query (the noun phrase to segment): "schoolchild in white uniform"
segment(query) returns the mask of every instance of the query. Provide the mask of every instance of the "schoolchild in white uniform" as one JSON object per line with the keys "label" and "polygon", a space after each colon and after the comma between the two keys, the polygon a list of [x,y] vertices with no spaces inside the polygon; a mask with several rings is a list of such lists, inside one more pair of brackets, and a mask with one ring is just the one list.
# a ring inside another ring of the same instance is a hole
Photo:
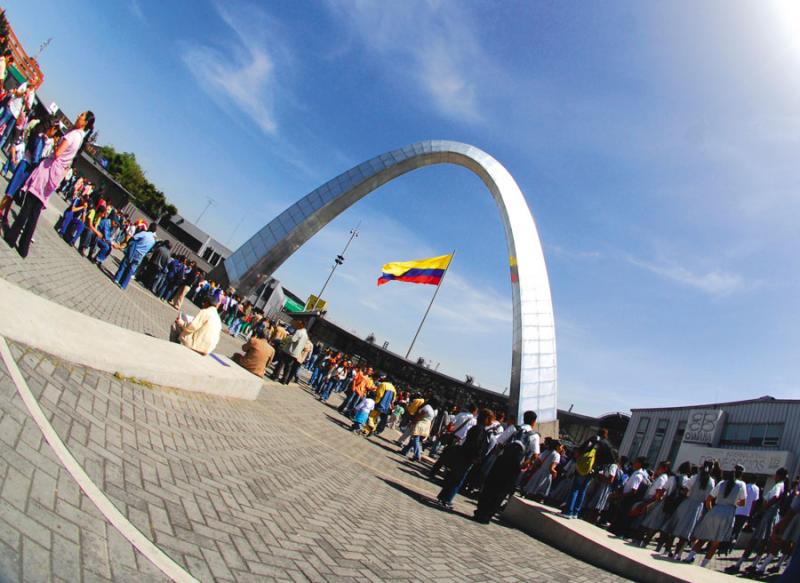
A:
{"label": "schoolchild in white uniform", "polygon": [[732,477],[718,482],[706,500],[706,507],[711,507],[695,529],[694,536],[697,540],[684,562],[693,563],[696,555],[707,542],[708,545],[701,566],[706,567],[721,544],[730,541],[732,535],[736,508],[744,505],[746,501],[746,485],[741,479],[744,472],[744,467],[736,464]]}

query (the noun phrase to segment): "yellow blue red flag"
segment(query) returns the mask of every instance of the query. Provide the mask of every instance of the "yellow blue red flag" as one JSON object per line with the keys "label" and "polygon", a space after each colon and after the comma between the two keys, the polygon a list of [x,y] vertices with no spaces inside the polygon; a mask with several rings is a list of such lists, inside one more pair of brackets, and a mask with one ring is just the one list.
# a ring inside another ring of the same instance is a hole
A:
{"label": "yellow blue red flag", "polygon": [[444,273],[447,269],[452,258],[452,254],[432,258],[413,261],[386,263],[382,268],[382,273],[377,282],[378,287],[390,281],[399,281],[422,284],[439,285]]}

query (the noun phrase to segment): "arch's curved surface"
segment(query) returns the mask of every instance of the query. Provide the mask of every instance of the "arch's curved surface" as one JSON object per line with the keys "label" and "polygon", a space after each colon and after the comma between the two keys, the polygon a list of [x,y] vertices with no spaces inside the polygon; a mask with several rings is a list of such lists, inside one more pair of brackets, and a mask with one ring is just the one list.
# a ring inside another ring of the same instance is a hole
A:
{"label": "arch's curved surface", "polygon": [[471,170],[484,182],[497,204],[505,231],[511,270],[513,323],[512,365],[510,384],[511,405],[519,412],[531,409],[537,412],[541,422],[555,421],[557,413],[556,390],[556,353],[554,319],[548,277],[541,245],[533,217],[522,193],[512,176],[498,161],[478,148],[458,142],[434,140],[416,143],[373,158],[327,182],[292,205],[248,240],[226,260],[224,266],[231,284],[243,290],[251,289],[267,274],[271,274],[304,243],[333,219],[363,197],[394,178],[421,167],[437,164],[456,164]]}

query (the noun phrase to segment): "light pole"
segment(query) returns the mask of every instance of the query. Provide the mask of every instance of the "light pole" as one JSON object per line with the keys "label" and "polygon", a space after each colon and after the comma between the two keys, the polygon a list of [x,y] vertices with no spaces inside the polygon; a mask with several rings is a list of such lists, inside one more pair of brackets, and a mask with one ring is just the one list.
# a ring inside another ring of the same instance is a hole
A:
{"label": "light pole", "polygon": [[358,225],[350,231],[350,237],[342,252],[338,255],[336,257],[330,273],[324,283],[310,311],[314,311],[321,301],[323,292],[324,292],[336,269],[339,266],[344,262],[344,255],[352,242],[359,234],[358,228],[360,225],[360,220]]}
{"label": "light pole", "polygon": [[213,198],[209,197],[207,197],[207,201],[208,201],[205,207],[198,217],[198,218],[195,223],[195,226],[198,226],[201,218],[202,218],[210,206],[211,206],[217,203],[216,202]]}

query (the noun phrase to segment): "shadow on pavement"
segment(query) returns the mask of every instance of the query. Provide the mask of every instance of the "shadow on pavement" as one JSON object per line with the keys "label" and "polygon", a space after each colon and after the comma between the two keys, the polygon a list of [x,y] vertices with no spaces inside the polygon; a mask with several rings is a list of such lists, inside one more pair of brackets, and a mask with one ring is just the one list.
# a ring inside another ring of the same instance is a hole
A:
{"label": "shadow on pavement", "polygon": [[420,503],[431,508],[435,509],[470,520],[474,520],[472,516],[456,510],[445,510],[439,505],[435,499],[420,493],[404,485],[382,476],[380,479],[393,488]]}

